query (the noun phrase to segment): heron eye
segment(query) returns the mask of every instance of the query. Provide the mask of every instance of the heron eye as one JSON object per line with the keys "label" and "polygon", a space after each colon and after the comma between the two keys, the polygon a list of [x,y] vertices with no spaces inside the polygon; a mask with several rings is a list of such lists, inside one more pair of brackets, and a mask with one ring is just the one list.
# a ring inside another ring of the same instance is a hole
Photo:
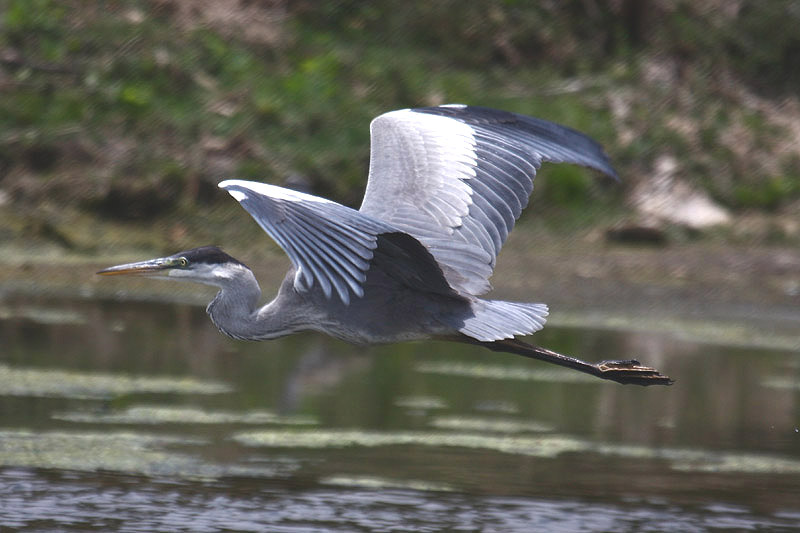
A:
{"label": "heron eye", "polygon": [[188,266],[188,260],[184,257],[182,257],[177,260],[179,266],[184,267]]}

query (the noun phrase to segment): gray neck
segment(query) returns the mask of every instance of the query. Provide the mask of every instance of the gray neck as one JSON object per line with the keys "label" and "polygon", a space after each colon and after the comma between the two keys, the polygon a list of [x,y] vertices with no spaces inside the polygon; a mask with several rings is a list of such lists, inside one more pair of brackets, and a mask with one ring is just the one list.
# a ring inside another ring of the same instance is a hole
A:
{"label": "gray neck", "polygon": [[286,298],[282,289],[275,299],[261,307],[257,306],[261,296],[259,284],[250,270],[243,268],[234,275],[219,284],[220,290],[206,309],[212,321],[220,331],[233,338],[244,340],[262,340],[280,337],[301,329],[297,310],[285,304]]}

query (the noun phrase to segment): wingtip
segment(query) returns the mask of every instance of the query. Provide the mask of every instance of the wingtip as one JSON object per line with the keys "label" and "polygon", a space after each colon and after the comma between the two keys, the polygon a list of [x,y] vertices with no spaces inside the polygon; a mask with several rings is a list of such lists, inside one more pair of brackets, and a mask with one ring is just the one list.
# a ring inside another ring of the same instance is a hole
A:
{"label": "wingtip", "polygon": [[222,189],[227,191],[233,198],[240,202],[248,197],[247,195],[239,189],[235,190],[231,188],[239,185],[241,189],[242,180],[228,179],[218,183],[218,187]]}
{"label": "wingtip", "polygon": [[608,170],[605,171],[604,174],[618,183],[621,183],[621,179],[618,173],[614,168],[609,165]]}
{"label": "wingtip", "polygon": [[228,188],[241,182],[243,180],[231,179],[226,179],[218,183],[219,188],[227,190]]}

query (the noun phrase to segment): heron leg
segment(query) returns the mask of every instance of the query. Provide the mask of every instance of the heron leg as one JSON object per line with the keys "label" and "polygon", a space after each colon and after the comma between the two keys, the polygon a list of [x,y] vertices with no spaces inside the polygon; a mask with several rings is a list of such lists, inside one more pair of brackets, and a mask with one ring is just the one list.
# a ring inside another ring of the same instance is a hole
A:
{"label": "heron leg", "polygon": [[513,338],[489,342],[481,341],[465,336],[459,336],[456,340],[485,347],[495,351],[512,353],[569,368],[601,378],[615,381],[622,384],[651,385],[671,385],[674,381],[653,368],[641,365],[638,360],[608,360],[595,363],[591,363],[544,348],[532,345]]}

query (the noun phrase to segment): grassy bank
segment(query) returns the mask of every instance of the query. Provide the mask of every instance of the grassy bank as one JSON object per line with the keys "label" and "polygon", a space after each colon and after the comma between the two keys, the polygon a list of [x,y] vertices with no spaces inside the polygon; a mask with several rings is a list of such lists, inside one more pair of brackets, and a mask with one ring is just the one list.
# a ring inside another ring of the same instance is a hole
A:
{"label": "grassy bank", "polygon": [[229,236],[221,226],[241,214],[215,186],[221,178],[240,177],[301,186],[356,206],[363,189],[369,150],[368,120],[384,110],[459,101],[502,108],[562,122],[590,134],[605,144],[624,180],[622,187],[608,187],[583,170],[570,167],[550,168],[537,184],[535,216],[550,228],[575,217],[586,226],[630,210],[625,201],[638,182],[652,178],[656,159],[666,155],[678,161],[677,175],[737,214],[791,217],[800,205],[800,106],[797,99],[800,13],[795,2],[678,2],[561,2],[556,5],[509,1],[412,3],[400,11],[389,2],[260,2],[195,0],[108,1],[0,0],[0,86],[0,242],[41,243],[88,254],[117,242],[133,248],[169,249],[197,242],[223,242]]}

